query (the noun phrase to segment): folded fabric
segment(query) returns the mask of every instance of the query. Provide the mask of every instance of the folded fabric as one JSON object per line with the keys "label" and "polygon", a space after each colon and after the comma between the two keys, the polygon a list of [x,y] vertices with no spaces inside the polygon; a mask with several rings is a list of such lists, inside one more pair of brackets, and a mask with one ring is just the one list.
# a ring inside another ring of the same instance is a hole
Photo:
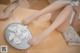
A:
{"label": "folded fabric", "polygon": [[[30,45],[28,43],[31,38],[32,40],[32,36],[30,30],[29,31],[28,27],[18,23],[14,23],[10,24],[6,29],[5,32],[6,38],[9,43],[9,44],[18,49],[25,49],[29,47]],[[24,45],[24,46],[23,47],[23,45]]]}

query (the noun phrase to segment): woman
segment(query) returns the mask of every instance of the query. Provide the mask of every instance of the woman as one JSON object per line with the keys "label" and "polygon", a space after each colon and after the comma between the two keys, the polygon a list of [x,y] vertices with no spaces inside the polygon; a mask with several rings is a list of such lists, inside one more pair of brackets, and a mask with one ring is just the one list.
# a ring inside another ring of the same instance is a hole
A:
{"label": "woman", "polygon": [[[33,37],[32,40],[29,43],[30,43],[30,45],[36,45],[36,44],[39,44],[41,41],[44,40],[45,37],[47,37],[49,33],[49,34],[56,29],[58,29],[61,32],[64,33],[64,31],[66,31],[68,25],[69,26],[71,24],[69,23],[69,17],[71,21],[71,15],[73,15],[74,16],[73,12],[74,10],[73,10],[73,7],[72,8],[71,1],[64,1],[62,2],[62,1],[55,1],[55,2],[53,2],[52,4],[42,10],[40,12],[36,13],[26,18],[25,18],[23,22],[24,22],[24,24],[28,24],[31,23],[34,19],[37,19],[40,16],[48,13],[53,13],[53,12],[56,13],[56,11],[60,11],[58,12],[59,14],[56,16],[54,21],[53,20],[51,26],[47,29],[43,31],[42,33],[35,37]],[[14,8],[15,9],[15,7],[11,10],[9,12],[7,12],[8,13],[8,17]],[[15,6],[15,5],[12,5]],[[16,5],[17,6],[17,5]],[[12,7],[11,7],[12,8]],[[10,9],[10,8],[9,9]],[[3,18],[2,18],[3,19]],[[51,20],[52,20],[52,19]]]}
{"label": "woman", "polygon": [[[73,20],[74,16],[77,16],[75,15],[76,14],[76,11],[77,9],[73,8],[77,6],[78,7],[77,5],[79,5],[79,3],[77,3],[77,1],[76,1],[75,2],[73,1],[73,4],[72,1],[55,1],[55,2],[53,2],[52,4],[45,8],[38,13],[37,13],[29,17],[28,17],[26,19],[24,19],[24,22],[25,24],[28,24],[33,21],[34,19],[37,19],[39,16],[46,14],[46,13],[52,13],[53,12],[55,13],[57,10],[60,10],[61,8],[64,8],[64,9],[62,9],[62,11],[60,11],[59,15],[58,14],[54,21],[52,22],[51,26],[47,29],[42,32],[43,33],[37,36],[37,37],[33,37],[33,38],[30,43],[31,45],[36,45],[36,44],[39,44],[41,41],[44,40],[45,37],[47,37],[50,32],[54,31],[55,29],[58,29],[58,31],[62,32],[64,35],[65,38],[66,38],[66,41],[73,41],[73,42],[76,43],[74,42],[75,40],[72,39],[72,40],[70,40],[71,37],[67,38],[67,36],[69,36],[69,35],[71,36],[71,35],[74,34],[75,31],[73,29],[70,25],[72,23],[72,20]],[[80,38],[77,36],[78,38],[75,39],[79,39],[78,42],[80,42]],[[71,30],[73,32],[72,34],[68,31]],[[67,32],[69,35],[66,35]],[[76,3],[78,4],[76,5]],[[79,12],[78,13],[79,14]],[[79,1],[78,1],[79,2]],[[74,4],[75,4],[75,5]],[[75,12],[74,11],[75,11]],[[74,24],[74,23],[73,23]],[[69,26],[69,27],[68,26]],[[75,35],[74,35],[75,36]]]}

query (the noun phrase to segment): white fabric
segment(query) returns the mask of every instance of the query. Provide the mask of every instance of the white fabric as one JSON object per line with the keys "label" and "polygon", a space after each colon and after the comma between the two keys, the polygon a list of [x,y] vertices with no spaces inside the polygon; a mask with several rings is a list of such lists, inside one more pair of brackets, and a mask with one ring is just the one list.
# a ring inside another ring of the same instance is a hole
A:
{"label": "white fabric", "polygon": [[[25,49],[28,48],[30,45],[28,43],[30,39],[32,39],[32,36],[27,26],[21,25],[21,24],[17,24],[15,23],[15,24],[14,23],[9,25],[7,29],[6,29],[6,38],[7,40],[11,45],[14,46],[15,48],[20,49],[20,47],[24,47],[24,46],[27,47]],[[22,44],[24,44],[22,45]],[[23,46],[23,45],[25,45]],[[20,46],[19,45],[20,45]]]}
{"label": "white fabric", "polygon": [[74,6],[78,6],[80,2],[78,1],[71,1],[71,5]]}

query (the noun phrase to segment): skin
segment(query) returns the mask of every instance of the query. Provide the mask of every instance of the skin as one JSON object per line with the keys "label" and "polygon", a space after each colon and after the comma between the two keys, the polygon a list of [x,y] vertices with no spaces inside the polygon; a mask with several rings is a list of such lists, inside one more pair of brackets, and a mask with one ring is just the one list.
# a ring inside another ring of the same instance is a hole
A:
{"label": "skin", "polygon": [[74,9],[74,10],[76,13],[75,17],[74,17],[72,25],[77,32],[80,31],[79,28],[80,30],[80,21],[78,19],[80,12],[79,8],[80,10],[80,4],[79,6],[75,6]]}
{"label": "skin", "polygon": [[[80,10],[80,4],[77,6],[75,6],[73,7],[75,12],[76,12],[76,14],[73,20],[72,26],[73,26],[76,31],[80,31],[79,29],[80,29],[79,25],[80,27],[80,21],[76,18],[79,16],[80,12],[79,8]],[[50,4],[51,3],[55,1],[57,0],[48,0]],[[63,25],[62,23],[63,27],[66,23],[67,25],[67,19],[66,22],[65,21]],[[60,31],[63,29],[59,28],[57,29]],[[70,0],[63,0],[65,1],[72,1]],[[75,1],[80,1],[78,0],[72,0]],[[62,0],[58,0],[61,1],[62,1]],[[66,26],[65,25],[65,27],[66,27]]]}
{"label": "skin", "polygon": [[[35,37],[34,36],[30,43],[32,45],[37,45],[38,44],[43,40],[53,31],[57,28],[69,17],[72,12],[72,10],[73,10],[71,6],[66,6],[56,18],[55,21],[50,25],[52,26],[47,27],[49,28],[45,30],[40,34]],[[63,16],[63,14],[64,14],[64,15]]]}
{"label": "skin", "polygon": [[[68,19],[67,18],[69,18],[69,16],[72,14],[73,11],[73,8],[74,8],[74,11],[79,14],[78,11],[75,10],[78,10],[78,8],[76,9],[74,7],[72,8],[72,6],[68,6],[64,8],[63,11],[58,15],[52,24],[49,28],[45,30],[43,32],[35,37],[34,36],[30,43],[31,45],[36,45],[39,44],[42,40],[44,40],[51,32],[54,31],[56,28],[58,31],[60,31],[60,32],[64,32],[70,24],[68,23]],[[33,20],[40,16],[47,13],[52,13],[52,11],[54,12],[55,11],[57,10],[57,7],[61,7],[61,6],[57,6],[55,4],[56,8],[51,7],[55,5],[49,6],[48,7],[44,9],[40,12],[35,15],[35,14],[30,17],[27,18],[28,19],[27,22],[25,22],[27,24],[30,23]],[[74,25],[73,27],[77,28],[77,26],[75,27],[75,25],[77,25],[77,23],[80,23],[76,21],[76,18],[74,19],[75,21],[74,20],[75,24],[74,23],[72,25]],[[73,15],[77,17],[76,15]],[[63,17],[62,19],[61,17]],[[54,4],[54,3],[53,3]],[[57,5],[58,5],[58,4]],[[59,9],[60,9],[60,8]],[[55,10],[56,9],[56,10]]]}
{"label": "skin", "polygon": [[26,0],[19,0],[18,4],[20,4],[18,5],[24,8],[30,8],[29,2]]}
{"label": "skin", "polygon": [[43,9],[38,13],[36,13],[30,16],[25,18],[23,22],[24,24],[28,24],[32,22],[33,20],[38,18],[40,16],[45,14],[54,12],[64,7],[70,3],[69,1],[64,1],[66,2],[57,1],[59,2],[55,2],[50,5],[47,7]]}
{"label": "skin", "polygon": [[13,3],[15,4],[11,4],[6,8],[2,11],[0,13],[0,18],[1,20],[6,19],[10,17],[12,13],[15,9],[17,7],[17,3]]}
{"label": "skin", "polygon": [[[65,2],[67,1],[61,3],[60,0],[59,2],[55,2],[50,5],[47,7],[43,9],[39,12],[34,14],[33,15],[28,17],[25,19],[24,20],[24,24],[28,24],[32,22],[33,20],[38,18],[38,17],[47,13],[50,13],[55,12],[60,9],[62,8],[65,7],[63,10],[62,11],[56,18],[55,20],[48,29],[44,30],[43,33],[42,33],[39,35],[35,37],[33,37],[33,38],[30,42],[31,45],[37,45],[38,44],[46,37],[53,31],[66,21],[67,18],[71,15],[72,11],[73,10],[71,6],[68,6],[67,5],[69,4],[69,2]],[[67,6],[68,7],[66,7],[65,6]],[[54,6],[54,7],[53,8],[53,6]],[[65,14],[65,12],[66,12],[66,13]],[[62,17],[64,18],[61,18]],[[57,23],[57,21],[58,21],[58,22]]]}
{"label": "skin", "polygon": [[[64,27],[69,25],[67,21],[67,18],[71,15],[73,10],[72,8],[73,7],[68,4],[71,2],[64,1],[66,2],[62,2],[58,1],[60,2],[55,2],[50,5],[47,7],[43,9],[39,12],[32,15],[24,19],[23,23],[25,24],[29,24],[30,23],[34,20],[38,18],[38,17],[48,13],[56,12],[58,10],[64,7],[64,8],[55,19],[52,23],[50,27],[49,25],[49,28],[45,30],[40,34],[35,37],[33,37],[33,38],[29,43],[32,45],[37,45],[38,44],[47,37],[50,33],[56,29],[57,29],[61,32],[62,32],[65,30],[63,29],[68,27]],[[11,12],[15,9],[17,5],[12,5],[14,6],[10,5],[5,11],[6,12],[1,12],[0,17],[0,19],[5,19],[9,17]],[[19,4],[23,5],[22,4],[21,2],[23,0],[21,0],[20,0]],[[53,6],[54,6],[54,7],[53,8]]]}
{"label": "skin", "polygon": [[9,18],[12,14],[12,13],[18,6],[25,7],[29,8],[30,7],[28,1],[26,0],[20,0],[17,2],[13,2],[16,0],[11,0],[11,3],[6,7],[8,8],[6,8],[2,11],[0,13],[0,19],[3,20]]}

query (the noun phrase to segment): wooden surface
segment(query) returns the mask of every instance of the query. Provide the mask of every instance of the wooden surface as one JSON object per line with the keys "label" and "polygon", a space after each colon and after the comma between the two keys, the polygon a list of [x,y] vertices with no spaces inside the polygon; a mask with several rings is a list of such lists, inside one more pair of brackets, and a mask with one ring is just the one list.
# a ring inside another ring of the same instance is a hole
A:
{"label": "wooden surface", "polygon": [[[9,52],[7,53],[28,53],[26,52],[31,53],[80,53],[80,47],[78,46],[68,46],[62,36],[61,33],[60,33],[56,31],[52,32],[47,38],[38,45],[32,47],[27,50],[18,50],[9,45],[6,41],[4,37],[4,30],[7,25],[14,22],[21,22],[23,19],[24,18],[34,13],[38,12],[39,11],[28,9],[26,9],[18,7],[14,12],[12,17],[7,20],[0,20],[0,45],[8,45],[9,48]],[[33,35],[34,36],[40,33],[50,25],[50,24],[49,20],[51,15],[49,14],[43,16],[39,19],[34,21],[30,24],[29,23],[29,27]],[[0,10],[4,9],[1,7],[3,5],[0,5]],[[44,19],[45,17],[46,19],[47,20]]]}
{"label": "wooden surface", "polygon": [[0,4],[9,4],[10,2],[10,0],[0,0]]}

